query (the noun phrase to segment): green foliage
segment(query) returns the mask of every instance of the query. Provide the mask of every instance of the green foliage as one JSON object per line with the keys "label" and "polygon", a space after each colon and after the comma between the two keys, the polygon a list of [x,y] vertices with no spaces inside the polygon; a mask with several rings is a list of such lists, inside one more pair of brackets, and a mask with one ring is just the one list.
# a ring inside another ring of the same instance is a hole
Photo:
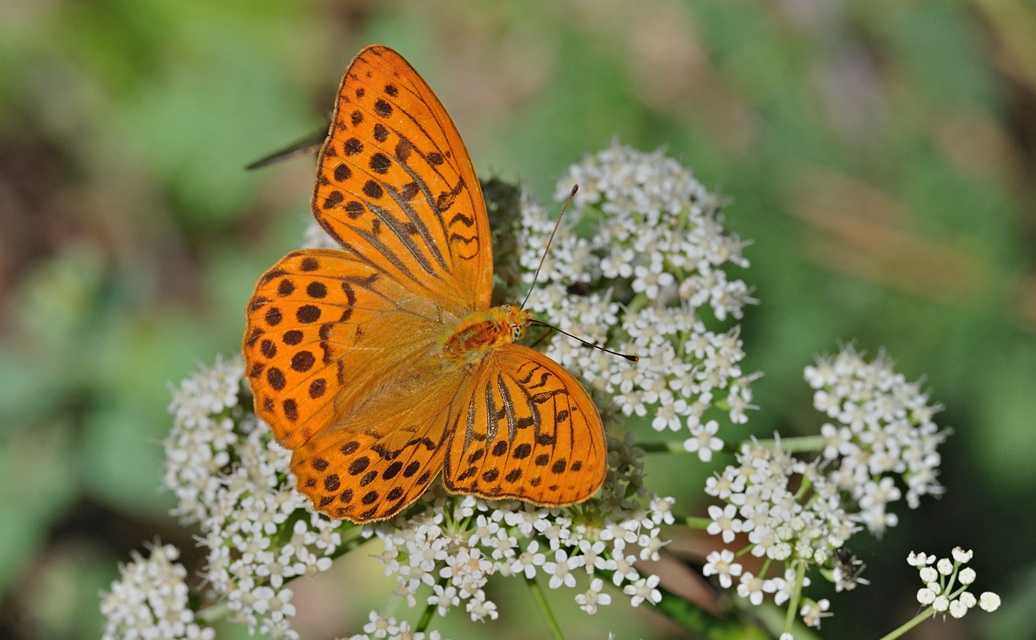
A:
{"label": "green foliage", "polygon": [[[885,632],[914,594],[892,587],[907,551],[921,535],[944,537],[964,519],[973,523],[961,545],[991,550],[1005,603],[1032,601],[1034,557],[1022,532],[1034,529],[1036,515],[1013,505],[1036,484],[1034,412],[1036,295],[1030,276],[1034,252],[1033,111],[1024,107],[1036,90],[1036,67],[1015,27],[1036,22],[1024,3],[735,3],[691,2],[525,3],[284,3],[104,0],[91,2],[8,3],[0,29],[0,434],[0,583],[5,611],[26,610],[25,618],[0,619],[0,636],[95,637],[99,626],[91,605],[132,549],[154,532],[188,550],[192,539],[165,514],[170,499],[159,494],[167,386],[216,353],[238,350],[245,302],[261,269],[299,242],[312,177],[307,159],[248,174],[243,165],[323,124],[339,75],[356,49],[375,40],[397,47],[424,74],[458,122],[482,177],[521,178],[547,201],[563,168],[618,136],[643,150],[663,145],[734,203],[726,208],[733,229],[751,241],[749,280],[762,304],[745,318],[747,365],[767,373],[754,387],[761,410],[748,424],[754,434],[816,432],[801,371],[815,353],[848,339],[872,353],[885,346],[910,378],[923,375],[948,408],[941,422],[954,427],[945,460],[947,495],[904,535],[865,558],[874,587],[836,596],[825,636],[862,639]],[[598,622],[625,638],[673,633],[643,608],[630,615],[617,606],[590,620],[577,611],[560,622],[573,637],[601,637]],[[329,586],[337,610],[364,580],[341,574]],[[366,609],[346,612],[342,634],[361,628]],[[501,609],[505,621],[530,606],[517,596]],[[84,526],[114,516],[126,527]],[[679,484],[677,468],[661,485]]]}

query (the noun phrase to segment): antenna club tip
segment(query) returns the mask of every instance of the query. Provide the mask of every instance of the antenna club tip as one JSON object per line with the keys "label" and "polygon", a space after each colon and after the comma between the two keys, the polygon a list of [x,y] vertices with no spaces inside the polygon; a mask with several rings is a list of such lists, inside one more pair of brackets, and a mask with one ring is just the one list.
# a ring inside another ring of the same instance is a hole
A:
{"label": "antenna club tip", "polygon": [[579,188],[579,184],[574,184],[571,190],[570,194],[570,198],[575,196]]}

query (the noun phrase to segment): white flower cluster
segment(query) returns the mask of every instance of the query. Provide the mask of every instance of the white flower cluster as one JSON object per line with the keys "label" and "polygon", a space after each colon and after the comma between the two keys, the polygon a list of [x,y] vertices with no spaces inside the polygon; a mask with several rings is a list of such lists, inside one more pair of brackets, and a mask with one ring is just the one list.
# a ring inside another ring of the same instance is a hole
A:
{"label": "white flower cluster", "polygon": [[[936,448],[947,436],[930,420],[937,408],[928,405],[928,397],[894,371],[884,355],[869,363],[850,347],[844,347],[837,356],[818,358],[817,365],[806,369],[806,379],[816,391],[813,404],[843,426],[824,425],[816,450],[824,450],[814,461],[798,460],[777,441],[771,446],[745,442],[732,465],[707,481],[706,492],[726,504],[710,506],[708,532],[731,545],[739,534],[746,535],[752,555],[784,563],[788,570],[772,584],[744,570],[730,549],[712,552],[707,559],[705,575],[716,575],[722,587],[728,588],[738,579],[738,593],[757,605],[766,593],[774,593],[778,605],[783,599],[781,588],[789,586],[788,574],[793,568],[815,565],[831,576],[840,592],[868,582],[859,577],[863,565],[842,546],[864,526],[877,535],[898,521],[886,507],[901,496],[893,477],[884,474],[901,474],[908,489],[908,505],[916,507],[920,496],[942,491],[935,481],[940,458]],[[818,623],[823,612],[822,601],[800,611],[807,623]]]}
{"label": "white flower cluster", "polygon": [[917,599],[923,606],[930,607],[933,613],[948,613],[955,618],[961,618],[976,604],[989,613],[1000,607],[1000,596],[992,592],[983,592],[977,599],[969,589],[977,577],[977,573],[969,567],[964,567],[972,558],[972,551],[956,547],[952,551],[952,558],[937,558],[933,555],[911,552],[908,557],[908,564],[918,569],[922,582],[926,585],[917,592]]}
{"label": "white flower cluster", "polygon": [[221,474],[229,468],[234,448],[241,435],[237,424],[245,414],[245,409],[239,406],[239,397],[242,391],[243,361],[239,356],[226,361],[219,357],[211,368],[204,368],[169,390],[173,399],[168,409],[174,419],[174,426],[164,443],[166,458],[164,485],[173,491],[178,503],[173,512],[185,523],[199,522],[208,518],[214,505],[213,500],[222,489]]}
{"label": "white flower cluster", "polygon": [[165,443],[167,462],[165,484],[176,493],[180,505],[174,510],[184,522],[198,522],[202,532],[201,542],[209,550],[204,578],[216,595],[223,598],[237,620],[274,637],[297,637],[288,620],[294,613],[291,590],[283,585],[296,576],[310,576],[328,569],[342,542],[338,529],[341,525],[309,511],[307,500],[293,489],[288,476],[290,453],[274,442],[269,428],[260,428],[255,416],[237,403],[242,390],[243,363],[239,357],[227,361],[217,360],[215,366],[186,379],[175,392],[170,411],[174,416],[174,426]]}
{"label": "white flower cluster", "polygon": [[310,216],[303,234],[302,248],[311,248],[341,250],[341,246],[338,243],[314,218]]}
{"label": "white flower cluster", "polygon": [[[732,544],[739,534],[747,535],[751,555],[767,558],[766,567],[774,560],[786,566],[783,574],[771,577],[752,574],[735,560],[735,552],[728,549],[715,550],[707,556],[703,573],[707,576],[715,575],[723,588],[730,588],[737,579],[737,594],[757,606],[771,593],[775,604],[781,605],[809,583],[809,578],[797,576],[799,566],[812,564],[823,565],[834,562],[835,552],[858,528],[841,505],[839,489],[814,464],[799,460],[777,446],[772,449],[753,443],[744,443],[736,458],[737,464],[727,466],[722,473],[707,480],[706,493],[725,502],[725,506],[710,505],[708,511],[711,521],[706,532],[721,537],[725,544]],[[819,626],[820,611],[812,607],[801,611],[805,621]]]}
{"label": "white flower cluster", "polygon": [[910,508],[917,508],[921,495],[942,493],[943,489],[936,480],[941,457],[936,448],[948,437],[948,431],[941,431],[931,418],[941,407],[929,403],[918,382],[908,383],[903,375],[893,372],[891,360],[883,354],[868,363],[850,346],[842,349],[837,356],[818,358],[816,366],[806,367],[805,378],[814,390],[814,406],[833,421],[822,425],[821,433],[825,440],[823,459],[834,468],[828,472],[833,482],[849,494],[859,508],[854,518],[876,535],[897,523],[897,515],[888,511],[888,506],[903,496],[893,477],[897,474],[906,486],[906,500]]}
{"label": "white flower cluster", "polygon": [[547,247],[554,223],[542,208],[523,196],[520,261],[527,284],[542,258],[544,267],[526,306],[567,332],[641,358],[636,366],[599,350],[587,349],[569,339],[552,339],[545,353],[586,380],[599,404],[611,403],[626,415],[651,416],[653,428],[688,434],[685,447],[707,462],[723,443],[715,435],[719,424],[702,418],[709,408],[723,406],[734,423],[744,423],[751,401],[750,376],[739,368],[744,355],[738,327],[716,333],[708,319],[741,318],[744,305],[754,302],[744,281],[729,279],[723,268],[748,266],[742,255],[743,242],[723,229],[719,203],[682,165],[658,152],[648,154],[616,145],[571,167],[558,186],[559,197],[566,198],[575,182],[580,186],[573,209]]}
{"label": "white flower cluster", "polygon": [[175,562],[179,556],[179,550],[172,545],[148,545],[150,556],[146,559],[136,552],[131,553],[133,560],[128,564],[120,567],[120,578],[112,583],[110,592],[102,594],[101,611],[105,618],[105,625],[102,634],[102,640],[144,640],[156,638],[171,638],[195,640],[211,640],[216,637],[213,629],[198,625],[188,602],[189,589],[185,582],[187,571],[181,564]]}
{"label": "white flower cluster", "polygon": [[422,512],[366,527],[363,533],[383,539],[385,574],[397,577],[397,592],[412,608],[419,603],[436,607],[440,616],[461,605],[474,621],[497,619],[497,605],[486,596],[485,587],[491,575],[524,577],[527,581],[543,575],[550,589],[582,589],[573,598],[589,615],[611,602],[611,596],[603,590],[605,578],[624,590],[635,607],[645,601],[654,604],[661,600],[657,576],[642,576],[633,565],[638,560],[658,560],[658,551],[667,543],[660,538],[661,524],[672,524],[672,499],[647,494],[642,487],[643,452],[627,440],[609,440],[609,473],[600,496],[578,506],[562,508],[543,508],[516,501],[488,501],[471,497],[451,497],[439,492]]}
{"label": "white flower cluster", "polygon": [[408,621],[397,621],[395,617],[384,617],[378,611],[370,612],[369,621],[363,628],[365,633],[350,636],[349,640],[372,640],[376,639],[407,640],[443,640],[442,635],[437,631],[431,631],[427,633],[414,631]]}

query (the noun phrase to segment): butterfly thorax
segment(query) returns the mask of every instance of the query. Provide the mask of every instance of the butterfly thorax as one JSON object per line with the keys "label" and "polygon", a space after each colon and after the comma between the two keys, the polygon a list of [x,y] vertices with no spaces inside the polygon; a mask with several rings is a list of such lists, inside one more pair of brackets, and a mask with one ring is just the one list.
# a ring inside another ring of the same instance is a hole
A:
{"label": "butterfly thorax", "polygon": [[442,344],[442,357],[449,364],[455,366],[477,362],[487,353],[500,346],[520,340],[524,336],[526,328],[534,317],[533,313],[512,305],[502,305],[497,307],[474,312],[464,318],[454,331],[446,336]]}

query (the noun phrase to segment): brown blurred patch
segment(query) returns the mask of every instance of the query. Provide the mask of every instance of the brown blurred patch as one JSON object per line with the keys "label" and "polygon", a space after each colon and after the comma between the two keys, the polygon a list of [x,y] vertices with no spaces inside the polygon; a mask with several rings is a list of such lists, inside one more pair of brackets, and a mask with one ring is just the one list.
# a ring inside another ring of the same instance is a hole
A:
{"label": "brown blurred patch", "polygon": [[31,127],[13,129],[1,135],[5,142],[0,147],[0,297],[7,298],[14,284],[25,271],[30,263],[52,254],[66,241],[79,233],[79,224],[74,214],[63,203],[60,186],[69,179],[72,172],[70,164],[59,148],[46,140],[35,136]]}
{"label": "brown blurred patch", "polygon": [[964,238],[927,239],[908,228],[911,217],[907,207],[879,189],[848,176],[820,168],[805,169],[788,191],[789,211],[812,228],[804,252],[810,259],[831,270],[944,303],[967,306],[987,288],[993,269],[969,251]]}

